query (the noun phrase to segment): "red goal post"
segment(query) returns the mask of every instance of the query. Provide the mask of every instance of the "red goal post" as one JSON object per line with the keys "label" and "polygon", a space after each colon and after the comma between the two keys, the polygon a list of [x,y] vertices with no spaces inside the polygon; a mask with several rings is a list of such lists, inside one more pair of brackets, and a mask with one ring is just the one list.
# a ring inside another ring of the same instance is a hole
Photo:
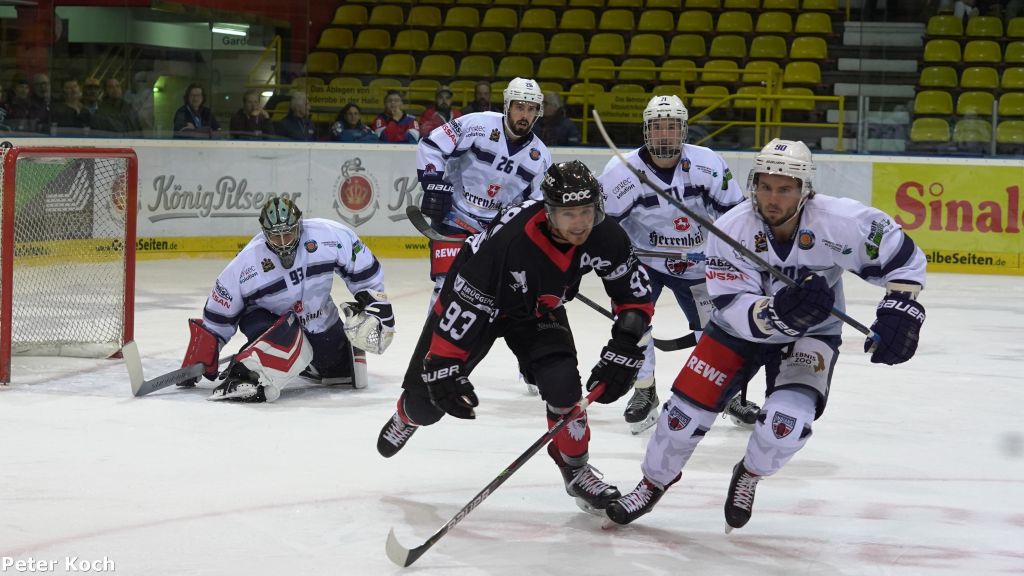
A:
{"label": "red goal post", "polygon": [[133,339],[138,161],[134,150],[123,148],[54,147],[17,147],[5,142],[0,148],[0,356],[0,383],[11,382],[11,355],[102,357],[117,355],[124,343]]}

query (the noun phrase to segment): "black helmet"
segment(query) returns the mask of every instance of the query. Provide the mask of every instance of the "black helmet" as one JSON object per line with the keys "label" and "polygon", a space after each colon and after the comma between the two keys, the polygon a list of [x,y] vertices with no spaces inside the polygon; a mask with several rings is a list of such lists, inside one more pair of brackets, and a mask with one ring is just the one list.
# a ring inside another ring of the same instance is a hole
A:
{"label": "black helmet", "polygon": [[[300,241],[302,212],[290,199],[283,197],[275,197],[267,201],[262,208],[259,219],[269,249],[278,255],[284,268],[291,268],[294,262],[296,250]],[[284,238],[288,234],[291,238]]]}
{"label": "black helmet", "polygon": [[554,208],[594,205],[597,211],[594,224],[599,223],[604,218],[603,201],[603,187],[586,165],[577,159],[567,162],[553,164],[547,171],[541,186],[545,203],[549,211]]}

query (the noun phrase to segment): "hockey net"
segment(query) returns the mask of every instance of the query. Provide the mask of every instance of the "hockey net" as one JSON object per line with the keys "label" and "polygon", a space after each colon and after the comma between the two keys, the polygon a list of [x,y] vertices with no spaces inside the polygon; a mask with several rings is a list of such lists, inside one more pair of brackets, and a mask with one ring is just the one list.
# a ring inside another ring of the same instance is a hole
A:
{"label": "hockey net", "polygon": [[0,383],[10,382],[11,355],[103,357],[117,354],[123,344],[133,338],[134,286],[137,192],[137,158],[131,149],[0,147],[0,239]]}

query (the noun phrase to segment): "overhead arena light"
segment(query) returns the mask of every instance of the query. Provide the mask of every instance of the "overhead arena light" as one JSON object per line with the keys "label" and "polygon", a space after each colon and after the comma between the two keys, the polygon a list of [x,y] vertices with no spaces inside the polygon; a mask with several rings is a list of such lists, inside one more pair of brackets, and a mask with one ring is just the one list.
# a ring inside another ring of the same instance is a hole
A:
{"label": "overhead arena light", "polygon": [[244,37],[248,35],[249,25],[247,24],[219,23],[213,23],[211,29],[212,32],[221,34]]}

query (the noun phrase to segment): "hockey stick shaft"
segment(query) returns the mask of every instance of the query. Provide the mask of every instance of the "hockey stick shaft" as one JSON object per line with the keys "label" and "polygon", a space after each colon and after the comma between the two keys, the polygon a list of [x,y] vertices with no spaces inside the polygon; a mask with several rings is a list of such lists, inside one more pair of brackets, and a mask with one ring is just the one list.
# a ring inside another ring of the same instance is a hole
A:
{"label": "hockey stick shaft", "polygon": [[[711,233],[717,236],[739,254],[762,268],[783,283],[790,286],[796,286],[797,282],[774,267],[743,245],[725,233],[706,218],[690,209],[650,179],[647,175],[630,164],[608,135],[599,114],[596,109],[591,109],[595,124],[609,148],[628,170],[634,174],[641,182],[653,190],[673,206],[681,211]],[[877,338],[865,325],[836,308],[832,308],[831,314],[870,338]]]}
{"label": "hockey stick shaft", "polygon": [[592,391],[566,414],[561,417],[554,425],[522,454],[502,471],[464,506],[452,518],[421,545],[411,549],[406,548],[400,544],[394,534],[393,528],[389,531],[386,547],[386,555],[396,564],[403,567],[408,567],[433,546],[481,503],[549,442],[574,419],[580,414],[604,392],[605,384],[600,382]]}
{"label": "hockey stick shaft", "polygon": [[[663,340],[655,338],[653,339],[655,347],[659,350],[664,351],[673,351],[691,347],[696,344],[696,337],[694,332],[673,340]],[[599,313],[614,321],[615,318],[612,312],[582,294],[577,293],[575,298]]]}
{"label": "hockey stick shaft", "polygon": [[[128,368],[132,391],[134,396],[139,397],[170,386],[183,383],[201,376],[205,370],[204,364],[195,364],[172,371],[149,380],[145,380],[141,364],[141,358],[136,343],[133,341],[125,344],[122,349],[122,353]],[[233,356],[227,356],[219,360],[217,364],[222,365],[228,362]]]}

